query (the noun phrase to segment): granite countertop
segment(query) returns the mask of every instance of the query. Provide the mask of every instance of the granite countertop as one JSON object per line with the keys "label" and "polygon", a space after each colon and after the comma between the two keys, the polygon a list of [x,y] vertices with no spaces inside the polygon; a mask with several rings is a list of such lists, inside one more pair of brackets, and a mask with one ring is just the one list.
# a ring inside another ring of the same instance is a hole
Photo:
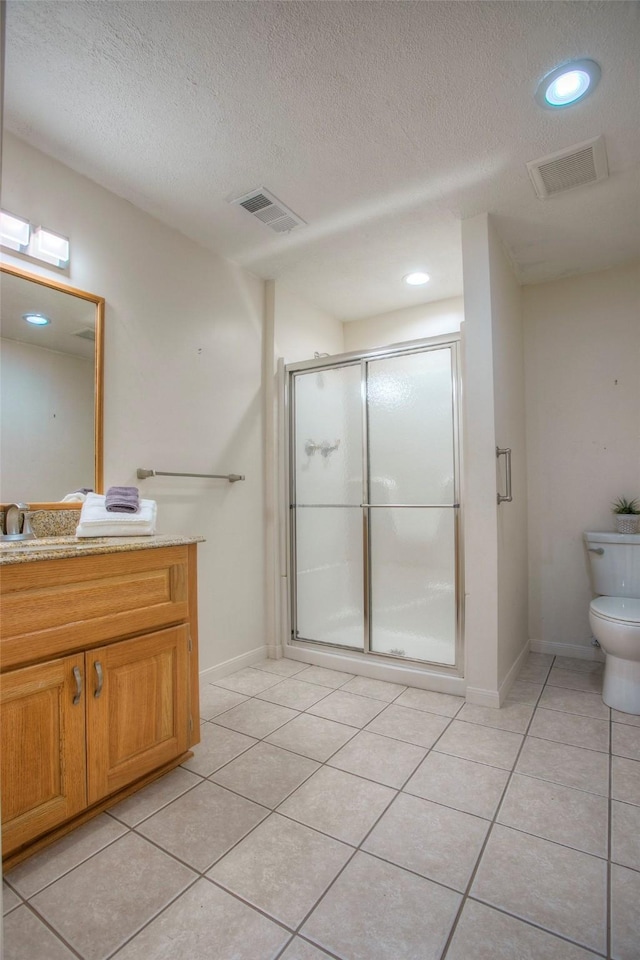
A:
{"label": "granite countertop", "polygon": [[200,536],[189,537],[160,535],[132,537],[111,537],[79,538],[69,535],[61,536],[43,537],[25,541],[0,541],[0,566],[4,565],[44,560],[63,559],[90,555],[107,554],[154,548],[189,545],[195,543],[204,542],[205,538]]}

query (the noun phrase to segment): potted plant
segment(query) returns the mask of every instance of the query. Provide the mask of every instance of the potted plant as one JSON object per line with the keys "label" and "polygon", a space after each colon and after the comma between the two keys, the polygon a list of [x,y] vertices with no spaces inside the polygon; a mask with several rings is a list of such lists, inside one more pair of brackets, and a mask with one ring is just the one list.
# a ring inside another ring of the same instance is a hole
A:
{"label": "potted plant", "polygon": [[617,528],[617,532],[631,534],[636,533],[640,511],[640,501],[636,498],[629,500],[624,497],[619,497],[612,505],[613,512],[616,516]]}

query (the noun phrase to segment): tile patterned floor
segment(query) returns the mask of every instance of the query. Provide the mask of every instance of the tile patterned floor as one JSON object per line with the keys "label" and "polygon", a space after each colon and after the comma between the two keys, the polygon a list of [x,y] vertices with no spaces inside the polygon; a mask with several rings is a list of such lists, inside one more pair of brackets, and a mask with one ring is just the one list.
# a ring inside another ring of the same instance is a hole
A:
{"label": "tile patterned floor", "polygon": [[531,653],[504,707],[499,711],[467,704],[460,698],[385,683],[287,660],[263,662],[202,688],[202,742],[189,762],[8,873],[4,887],[5,960],[446,960],[640,960],[640,719],[606,709],[600,698],[601,665]]}

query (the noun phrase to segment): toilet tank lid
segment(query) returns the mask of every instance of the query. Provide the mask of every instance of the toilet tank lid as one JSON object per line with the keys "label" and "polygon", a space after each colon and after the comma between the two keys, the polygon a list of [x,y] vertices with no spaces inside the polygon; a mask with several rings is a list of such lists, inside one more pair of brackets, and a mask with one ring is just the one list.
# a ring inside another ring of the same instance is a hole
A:
{"label": "toilet tank lid", "polygon": [[636,534],[623,534],[614,532],[600,531],[598,532],[585,532],[583,535],[585,542],[611,543],[628,544],[640,544],[640,533]]}

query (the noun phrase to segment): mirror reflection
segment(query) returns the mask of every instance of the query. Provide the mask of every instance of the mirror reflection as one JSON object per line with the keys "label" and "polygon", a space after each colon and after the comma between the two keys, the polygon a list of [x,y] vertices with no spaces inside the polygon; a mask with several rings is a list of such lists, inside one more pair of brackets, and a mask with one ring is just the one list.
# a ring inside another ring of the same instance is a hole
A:
{"label": "mirror reflection", "polygon": [[1,457],[0,503],[61,501],[65,495],[82,487],[99,490],[101,486],[101,396],[99,353],[101,298],[75,291],[54,281],[43,280],[2,265],[0,276],[0,453]]}

